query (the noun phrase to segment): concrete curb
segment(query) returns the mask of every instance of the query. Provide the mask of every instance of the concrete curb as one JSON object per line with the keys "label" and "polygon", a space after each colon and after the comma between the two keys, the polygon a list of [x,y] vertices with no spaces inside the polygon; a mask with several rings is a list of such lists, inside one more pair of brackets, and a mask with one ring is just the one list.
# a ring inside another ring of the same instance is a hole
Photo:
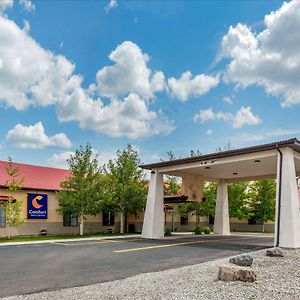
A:
{"label": "concrete curb", "polygon": [[34,241],[14,242],[4,242],[0,243],[0,247],[7,246],[13,246],[26,245],[45,244],[50,244],[58,242],[67,242],[94,241],[104,240],[111,239],[115,239],[134,238],[138,238],[142,235],[138,234],[134,234],[136,235],[126,235],[101,237],[82,238],[64,239],[43,240],[39,241]]}

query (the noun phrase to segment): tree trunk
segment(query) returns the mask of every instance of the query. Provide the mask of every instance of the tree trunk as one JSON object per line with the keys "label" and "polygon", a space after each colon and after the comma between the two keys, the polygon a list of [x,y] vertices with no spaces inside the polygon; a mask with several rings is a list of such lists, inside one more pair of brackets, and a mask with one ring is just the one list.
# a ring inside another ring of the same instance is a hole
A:
{"label": "tree trunk", "polygon": [[174,212],[172,212],[172,232],[174,232]]}
{"label": "tree trunk", "polygon": [[200,216],[198,214],[197,216],[197,226],[199,226],[200,220]]}
{"label": "tree trunk", "polygon": [[264,234],[265,230],[265,226],[263,225],[265,225],[263,221],[262,227],[262,231]]}
{"label": "tree trunk", "polygon": [[84,233],[84,218],[82,212],[80,215],[80,222],[79,227],[80,231],[80,235],[83,235]]}
{"label": "tree trunk", "polygon": [[120,233],[123,234],[124,232],[125,218],[124,212],[120,212]]}

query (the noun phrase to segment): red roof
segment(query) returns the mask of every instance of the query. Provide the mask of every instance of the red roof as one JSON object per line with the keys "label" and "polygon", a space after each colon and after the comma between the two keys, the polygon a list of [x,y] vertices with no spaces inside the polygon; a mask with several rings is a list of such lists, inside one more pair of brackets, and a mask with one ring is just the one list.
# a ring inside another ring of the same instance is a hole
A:
{"label": "red roof", "polygon": [[[18,163],[13,162],[13,166],[18,168],[19,172],[20,178],[24,178],[24,182],[22,186],[23,189],[48,190],[55,191],[60,189],[60,183],[66,179],[69,174],[69,170],[47,167],[31,165]],[[5,184],[8,179],[7,172],[6,173],[7,161],[0,161],[0,186],[5,186]]]}

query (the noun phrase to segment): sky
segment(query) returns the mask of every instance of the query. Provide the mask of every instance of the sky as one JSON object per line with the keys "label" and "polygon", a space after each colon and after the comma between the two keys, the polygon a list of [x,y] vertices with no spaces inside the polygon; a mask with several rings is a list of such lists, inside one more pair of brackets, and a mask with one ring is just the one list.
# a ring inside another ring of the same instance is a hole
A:
{"label": "sky", "polygon": [[0,0],[0,159],[5,160],[9,155],[17,162],[66,168],[66,160],[80,145],[91,144],[95,153],[100,154],[100,163],[104,163],[115,157],[116,151],[132,144],[139,153],[142,164],[167,159],[167,151],[174,151],[176,158],[189,156],[191,150],[198,150],[202,153],[210,153],[229,144],[233,149],[296,137],[300,137],[299,117],[300,105],[300,0],[294,0],[289,2],[275,1],[127,1],[123,0],[97,1],[58,1]]}

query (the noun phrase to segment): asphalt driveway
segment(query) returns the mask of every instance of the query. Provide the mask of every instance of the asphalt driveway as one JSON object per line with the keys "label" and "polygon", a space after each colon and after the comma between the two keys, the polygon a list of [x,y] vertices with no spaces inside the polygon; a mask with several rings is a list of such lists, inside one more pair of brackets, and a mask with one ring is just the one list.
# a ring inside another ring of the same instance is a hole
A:
{"label": "asphalt driveway", "polygon": [[273,237],[249,236],[199,236],[191,235],[189,236],[179,236],[167,238],[163,240],[146,240],[139,238],[116,239],[95,241],[65,242],[56,242],[44,244],[12,246],[12,245],[0,247],[0,297],[44,291],[91,284],[119,279],[142,273],[157,271],[195,264],[264,248],[271,247],[273,243]]}

